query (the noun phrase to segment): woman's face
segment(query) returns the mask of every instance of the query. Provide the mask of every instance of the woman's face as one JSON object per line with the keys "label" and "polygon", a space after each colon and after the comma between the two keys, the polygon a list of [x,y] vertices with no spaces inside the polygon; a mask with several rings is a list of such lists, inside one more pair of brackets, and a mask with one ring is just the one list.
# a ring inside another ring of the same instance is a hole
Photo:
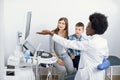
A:
{"label": "woman's face", "polygon": [[63,20],[59,21],[58,22],[58,26],[59,30],[64,30],[65,28],[65,21]]}
{"label": "woman's face", "polygon": [[86,29],[86,33],[89,37],[89,35],[94,35],[95,34],[95,30],[93,29],[92,29],[91,25],[92,27],[91,22],[89,22]]}

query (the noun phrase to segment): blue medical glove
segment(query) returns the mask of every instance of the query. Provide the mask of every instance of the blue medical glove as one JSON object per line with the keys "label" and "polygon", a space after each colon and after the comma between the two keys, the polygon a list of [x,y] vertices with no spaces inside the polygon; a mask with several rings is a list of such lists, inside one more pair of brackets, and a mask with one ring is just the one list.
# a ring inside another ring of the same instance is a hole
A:
{"label": "blue medical glove", "polygon": [[98,70],[102,70],[107,69],[110,65],[109,59],[108,61],[106,58],[104,58],[102,64],[99,64],[97,67]]}

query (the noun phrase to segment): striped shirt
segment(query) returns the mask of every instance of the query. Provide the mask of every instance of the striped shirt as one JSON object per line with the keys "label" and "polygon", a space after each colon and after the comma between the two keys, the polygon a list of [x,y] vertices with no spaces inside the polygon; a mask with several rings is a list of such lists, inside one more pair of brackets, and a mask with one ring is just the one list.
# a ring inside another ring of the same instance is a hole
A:
{"label": "striped shirt", "polygon": [[[72,55],[79,56],[81,51],[80,50],[70,49],[70,47],[67,51],[68,54],[70,55],[74,54]],[[83,36],[78,37],[74,34],[67,37],[69,38],[66,39],[73,40],[80,41],[84,40]]]}

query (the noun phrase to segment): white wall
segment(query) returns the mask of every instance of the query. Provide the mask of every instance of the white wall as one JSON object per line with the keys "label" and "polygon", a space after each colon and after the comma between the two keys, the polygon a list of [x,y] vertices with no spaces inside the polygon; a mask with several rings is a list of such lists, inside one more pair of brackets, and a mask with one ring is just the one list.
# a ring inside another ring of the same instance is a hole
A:
{"label": "white wall", "polygon": [[4,43],[3,45],[4,41],[4,30],[3,17],[3,0],[0,0],[0,80],[4,80],[3,73],[4,75]]}
{"label": "white wall", "polygon": [[[120,18],[119,16],[120,12],[120,1],[118,0],[5,0],[4,5],[4,11],[5,29],[5,52],[7,56],[5,57],[8,57],[10,53],[11,55],[15,49],[16,43],[16,32],[19,30],[23,32],[24,34],[26,23],[26,12],[28,11],[32,11],[31,34],[30,32],[30,36],[31,35],[29,40],[30,40],[32,44],[35,44],[35,48],[36,47],[40,40],[43,44],[44,45],[48,47],[47,37],[43,40],[43,38],[40,38],[42,37],[34,33],[43,29],[52,29],[56,28],[57,22],[59,18],[64,16],[68,18],[69,20],[69,34],[73,34],[74,32],[74,26],[76,23],[77,22],[82,21],[85,25],[86,26],[88,22],[88,19],[89,15],[95,12],[99,12],[103,13],[108,16],[109,26],[108,30],[107,31],[104,35],[104,37],[108,39],[108,42],[110,50],[110,54],[113,55],[120,57],[120,53],[119,55],[120,49],[120,43],[119,45],[120,37],[119,33],[120,27],[119,29],[120,22],[119,24]],[[47,43],[43,43],[45,40]]]}

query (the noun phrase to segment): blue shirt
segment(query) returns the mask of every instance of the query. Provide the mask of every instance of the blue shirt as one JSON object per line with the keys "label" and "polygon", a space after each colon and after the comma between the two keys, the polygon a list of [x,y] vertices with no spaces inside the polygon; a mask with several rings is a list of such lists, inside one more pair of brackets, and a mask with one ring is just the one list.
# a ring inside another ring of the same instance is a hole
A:
{"label": "blue shirt", "polygon": [[[70,47],[67,51],[68,54],[70,55],[74,54],[72,55],[79,56],[81,51],[80,50],[70,49]],[[67,37],[69,38],[67,39],[72,40],[81,41],[85,39],[81,36],[79,37],[78,37],[74,34]]]}

